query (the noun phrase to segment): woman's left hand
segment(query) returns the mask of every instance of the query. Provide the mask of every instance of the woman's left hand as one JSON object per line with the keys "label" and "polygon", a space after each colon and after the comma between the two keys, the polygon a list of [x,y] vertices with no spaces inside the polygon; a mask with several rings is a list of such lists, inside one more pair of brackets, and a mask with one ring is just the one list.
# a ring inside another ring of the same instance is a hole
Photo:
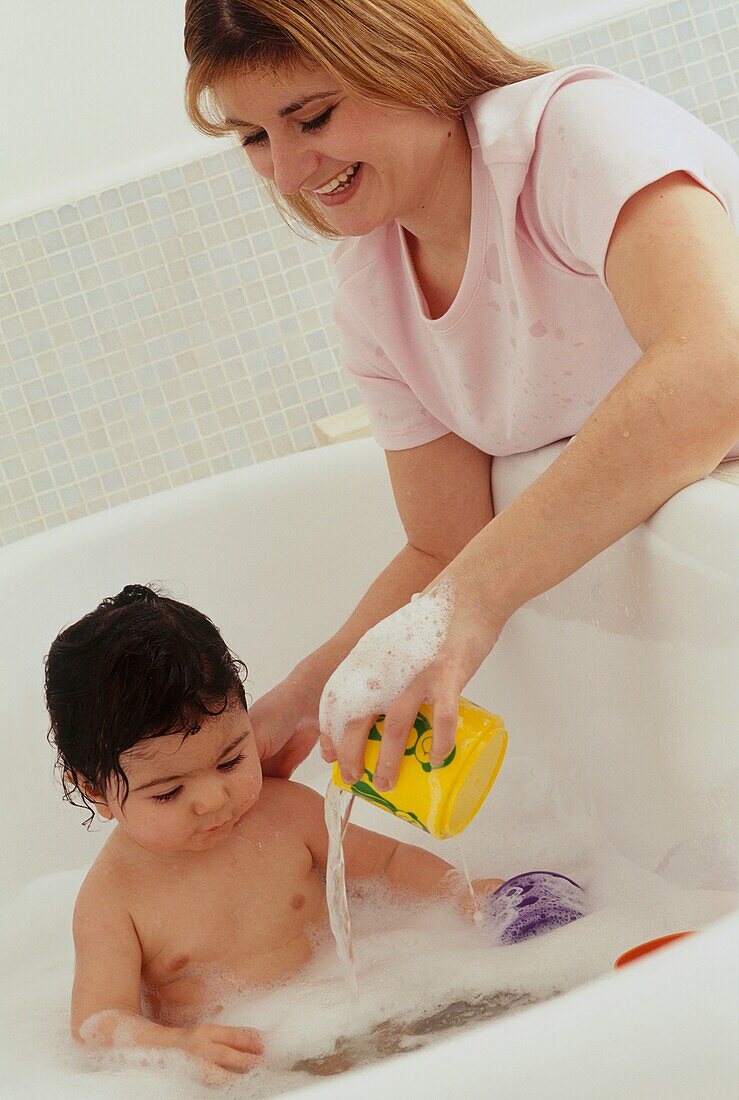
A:
{"label": "woman's left hand", "polygon": [[[491,651],[504,626],[505,618],[479,603],[476,592],[455,560],[419,596],[433,595],[445,584],[451,607],[439,649],[389,705],[346,722],[334,753],[325,747],[326,737],[322,739],[324,760],[338,759],[345,783],[354,783],[362,777],[367,737],[377,717],[385,713],[381,750],[374,775],[374,786],[385,791],[394,787],[410,731],[422,703],[433,704],[433,734],[430,762],[438,766],[454,748],[458,723],[458,699],[464,687]],[[327,683],[321,703],[322,715],[341,712],[344,701],[341,697],[342,668],[348,664],[361,671],[366,683],[381,680],[390,661],[396,667],[418,663],[418,646],[408,632],[407,604],[380,622],[360,640]]]}

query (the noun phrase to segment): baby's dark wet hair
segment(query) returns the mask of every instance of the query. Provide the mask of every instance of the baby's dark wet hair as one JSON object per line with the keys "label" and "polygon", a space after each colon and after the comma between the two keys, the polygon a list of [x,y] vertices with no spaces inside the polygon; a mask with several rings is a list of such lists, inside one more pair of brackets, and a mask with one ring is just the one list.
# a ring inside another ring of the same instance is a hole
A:
{"label": "baby's dark wet hair", "polygon": [[127,585],[118,595],[107,598],[83,618],[62,630],[53,642],[45,661],[45,700],[51,723],[47,739],[56,748],[65,799],[78,806],[73,795],[78,794],[88,809],[94,809],[81,787],[83,779],[94,791],[104,792],[115,776],[123,791],[123,803],[128,795],[128,782],[119,762],[121,755],[143,740],[180,732],[185,737],[197,732],[206,716],[218,715],[237,699],[247,708],[241,674],[247,675],[246,666],[231,653],[214,624],[202,613],[145,585]]}

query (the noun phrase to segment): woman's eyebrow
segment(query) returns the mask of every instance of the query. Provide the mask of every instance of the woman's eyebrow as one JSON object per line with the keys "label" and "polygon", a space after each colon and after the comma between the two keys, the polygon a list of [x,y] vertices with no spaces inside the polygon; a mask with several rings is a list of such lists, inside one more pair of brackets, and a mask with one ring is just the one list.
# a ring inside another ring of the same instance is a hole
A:
{"label": "woman's eyebrow", "polygon": [[[337,90],[331,90],[307,95],[279,110],[278,113],[279,117],[284,117],[299,110],[308,103],[314,100],[328,97],[337,94]],[[228,117],[224,121],[229,125],[250,127],[257,126],[256,124],[242,120]]]}
{"label": "woman's eyebrow", "polygon": [[[140,791],[160,784],[179,780],[187,777],[193,773],[183,773],[175,775],[166,776],[153,779],[132,790],[134,791]],[[240,734],[223,750],[218,759],[221,760],[246,739],[248,735],[248,731]]]}

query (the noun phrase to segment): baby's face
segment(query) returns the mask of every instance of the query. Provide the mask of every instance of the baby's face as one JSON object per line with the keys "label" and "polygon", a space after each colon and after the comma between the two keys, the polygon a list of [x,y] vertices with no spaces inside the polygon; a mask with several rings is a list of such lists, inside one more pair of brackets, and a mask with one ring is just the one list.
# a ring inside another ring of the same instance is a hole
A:
{"label": "baby's face", "polygon": [[144,740],[120,756],[120,763],[129,784],[129,794],[123,806],[119,800],[124,794],[111,783],[103,804],[130,838],[142,847],[153,852],[201,851],[216,847],[227,838],[235,824],[257,801],[262,785],[261,766],[247,712],[240,701],[233,701],[221,715],[205,718],[199,731],[183,739],[180,733]]}

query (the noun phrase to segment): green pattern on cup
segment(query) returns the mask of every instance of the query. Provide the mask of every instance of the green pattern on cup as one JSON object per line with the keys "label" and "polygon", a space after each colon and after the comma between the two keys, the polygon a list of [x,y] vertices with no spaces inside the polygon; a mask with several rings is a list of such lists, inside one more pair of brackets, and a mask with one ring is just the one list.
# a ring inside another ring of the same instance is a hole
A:
{"label": "green pattern on cup", "polygon": [[[420,819],[410,811],[401,810],[365,782],[359,780],[350,788],[353,792],[368,801],[391,812],[393,815],[418,826],[425,832],[429,831]],[[371,782],[373,781],[372,774],[365,769],[365,773]]]}
{"label": "green pattern on cup", "polygon": [[[456,745],[446,759],[434,768],[430,763],[429,756],[432,738],[432,725],[423,714],[418,713],[413,728],[415,735],[404,751],[404,756],[414,758],[424,772],[430,772],[448,766],[456,756]],[[431,832],[414,813],[400,808],[385,798],[370,784],[374,784],[374,774],[365,766],[364,773],[369,783],[360,780],[350,788],[353,792],[368,801],[417,826],[427,833]],[[381,742],[382,736],[376,724],[373,724],[367,740]],[[378,716],[377,722],[384,722],[385,714]]]}
{"label": "green pattern on cup", "polygon": [[[418,713],[413,726],[415,733],[415,739],[404,749],[404,756],[415,756],[423,771],[428,772],[446,767],[452,762],[456,754],[456,744],[448,756],[438,765],[434,767],[430,764],[429,756],[432,738],[432,729],[431,724],[423,714]],[[375,723],[368,734],[368,740],[381,742],[382,737]],[[377,717],[377,722],[383,722],[385,718],[384,714]]]}

